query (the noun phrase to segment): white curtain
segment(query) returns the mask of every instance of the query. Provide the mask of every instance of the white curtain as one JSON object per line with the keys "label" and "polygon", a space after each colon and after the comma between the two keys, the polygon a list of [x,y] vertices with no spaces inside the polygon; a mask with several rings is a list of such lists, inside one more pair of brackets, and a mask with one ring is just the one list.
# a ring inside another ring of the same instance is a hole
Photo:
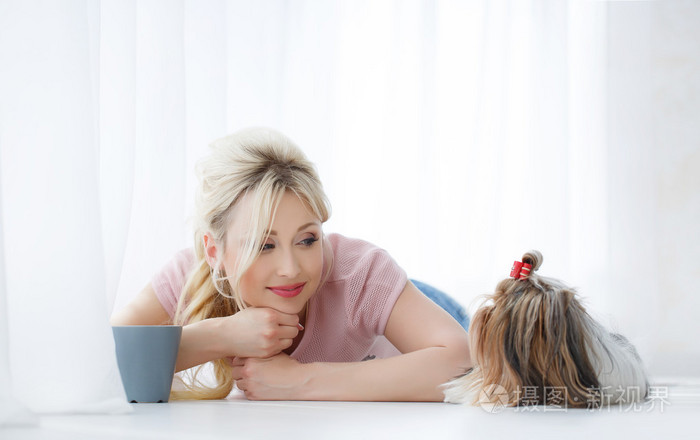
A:
{"label": "white curtain", "polygon": [[[8,425],[33,425],[37,423],[37,419],[20,404],[15,398],[12,392],[12,382],[10,377],[9,358],[9,346],[7,321],[8,317],[7,310],[7,296],[5,282],[6,276],[4,270],[4,252],[0,252],[0,390],[2,390],[2,394],[0,394],[0,427]],[[2,216],[0,216],[0,250],[4,250],[3,231],[3,225]],[[2,211],[2,199],[0,196],[0,214]],[[2,189],[0,184],[0,194]]]}
{"label": "white curtain", "polygon": [[[614,222],[636,217],[640,204],[616,204],[635,180],[617,181],[617,167],[633,176],[635,167],[618,159],[637,150],[634,144],[611,150],[610,105],[609,6],[606,2],[513,0],[433,1],[172,1],[168,0],[38,1],[0,0],[0,228],[4,267],[0,329],[0,386],[33,412],[118,412],[127,410],[116,369],[108,318],[113,308],[123,307],[177,249],[192,245],[188,219],[193,204],[194,162],[205,154],[209,142],[244,126],[274,126],[294,139],[317,165],[335,211],[325,230],[363,238],[386,248],[412,277],[437,285],[467,305],[509,274],[511,262],[533,247],[546,256],[542,272],[578,286],[593,310],[615,317],[618,325],[651,357],[657,342],[647,328],[660,296],[654,273],[630,290],[616,288],[637,273],[624,259],[640,248],[635,237],[653,235],[651,219],[623,225]],[[631,113],[649,111],[650,103],[641,99]],[[649,301],[637,303],[640,292]]]}
{"label": "white curtain", "polygon": [[128,409],[118,377],[108,319],[110,313],[105,288],[105,255],[101,230],[99,172],[100,155],[98,126],[99,110],[98,85],[99,4],[84,2],[3,2],[0,11],[0,134],[5,277],[8,318],[2,327],[6,329],[9,343],[1,351],[9,355],[12,389],[20,401],[35,412],[74,411],[78,412],[111,411],[121,412]]}

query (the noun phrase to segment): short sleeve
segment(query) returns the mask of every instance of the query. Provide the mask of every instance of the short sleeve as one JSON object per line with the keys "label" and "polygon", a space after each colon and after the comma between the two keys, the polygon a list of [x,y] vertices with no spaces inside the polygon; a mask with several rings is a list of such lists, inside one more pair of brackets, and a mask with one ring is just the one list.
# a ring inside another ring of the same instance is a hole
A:
{"label": "short sleeve", "polygon": [[368,271],[364,283],[364,287],[360,292],[360,296],[357,301],[357,306],[353,309],[356,313],[354,321],[365,320],[366,327],[374,329],[377,335],[383,335],[389,318],[396,302],[405,287],[407,280],[407,275],[390,256],[384,249],[377,249],[368,256],[369,260],[367,264]]}
{"label": "short sleeve", "polygon": [[194,264],[194,251],[191,247],[180,251],[153,276],[151,283],[157,297],[163,307],[172,319],[174,317],[178,302],[189,273],[192,269]]}
{"label": "short sleeve", "polygon": [[405,272],[385,250],[363,241],[336,236],[334,249],[340,277],[344,280],[345,292],[347,297],[346,312],[351,327],[357,329],[366,329],[377,335],[383,335],[389,318],[396,302],[407,282],[407,276]]}

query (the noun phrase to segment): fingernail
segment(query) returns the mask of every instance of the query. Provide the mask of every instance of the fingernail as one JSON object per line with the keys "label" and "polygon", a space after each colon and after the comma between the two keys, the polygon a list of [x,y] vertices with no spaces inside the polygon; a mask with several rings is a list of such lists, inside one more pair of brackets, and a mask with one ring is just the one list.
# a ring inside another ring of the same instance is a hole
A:
{"label": "fingernail", "polygon": [[303,331],[304,330],[304,326],[300,323],[298,323],[297,326],[299,330],[299,331]]}

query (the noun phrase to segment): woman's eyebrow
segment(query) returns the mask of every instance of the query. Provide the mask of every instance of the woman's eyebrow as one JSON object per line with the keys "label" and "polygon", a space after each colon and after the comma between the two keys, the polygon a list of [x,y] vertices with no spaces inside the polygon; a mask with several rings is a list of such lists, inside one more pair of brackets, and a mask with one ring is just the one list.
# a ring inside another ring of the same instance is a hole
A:
{"label": "woman's eyebrow", "polygon": [[[309,222],[301,226],[297,229],[297,233],[298,232],[310,226],[314,226],[314,225],[318,226],[320,222],[314,221],[311,222]],[[278,233],[274,230],[270,230],[269,233],[270,236],[276,236],[277,234]]]}

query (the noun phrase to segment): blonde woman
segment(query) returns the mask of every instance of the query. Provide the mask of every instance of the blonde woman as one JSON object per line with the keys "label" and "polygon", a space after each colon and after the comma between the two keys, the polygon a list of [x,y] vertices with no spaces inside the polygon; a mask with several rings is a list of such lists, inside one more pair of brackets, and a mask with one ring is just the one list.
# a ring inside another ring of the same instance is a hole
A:
{"label": "blonde woman", "polygon": [[[440,385],[471,368],[466,330],[443,309],[419,291],[387,252],[361,240],[323,232],[323,224],[330,216],[330,207],[314,167],[297,146],[280,133],[266,129],[248,129],[214,142],[209,156],[197,165],[200,183],[196,201],[194,248],[180,251],[134,300],[111,318],[114,325],[151,325],[169,323],[184,325],[176,371],[187,370],[185,389],[174,393],[173,398],[219,399],[228,396],[235,384],[249,399],[287,400],[443,401]],[[202,365],[211,362],[216,383],[205,384],[198,376]]]}

